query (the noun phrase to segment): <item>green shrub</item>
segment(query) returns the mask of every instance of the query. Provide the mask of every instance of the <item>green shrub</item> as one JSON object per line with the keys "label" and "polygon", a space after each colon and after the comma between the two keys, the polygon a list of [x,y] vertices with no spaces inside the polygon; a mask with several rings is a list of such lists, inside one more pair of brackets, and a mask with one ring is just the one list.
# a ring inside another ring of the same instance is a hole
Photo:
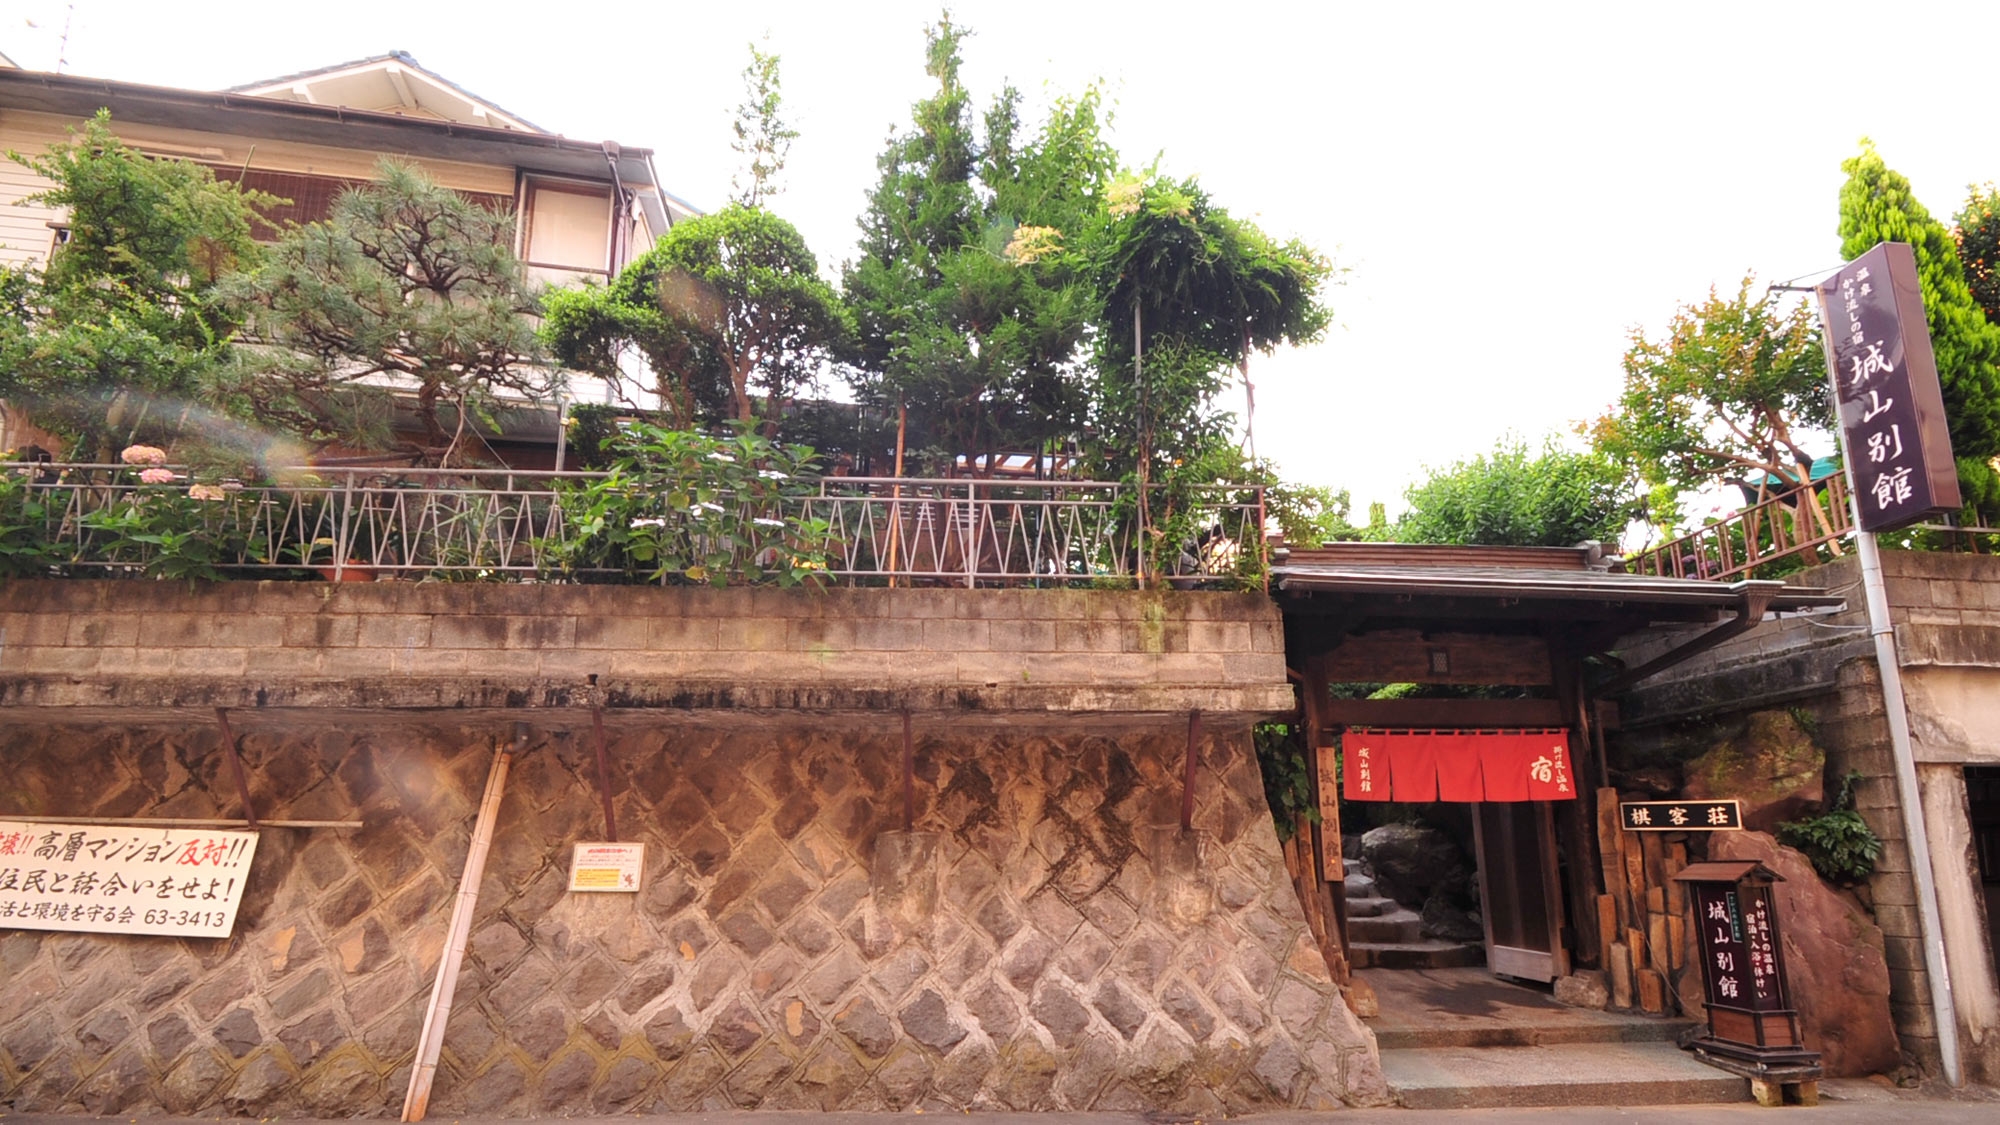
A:
{"label": "green shrub", "polygon": [[618,457],[603,477],[558,492],[564,515],[561,532],[540,542],[555,577],[608,569],[659,583],[792,586],[815,580],[826,572],[827,523],[807,515],[800,499],[813,491],[814,454],[807,446],[781,446],[744,431],[723,439],[639,422],[611,440]]}
{"label": "green shrub", "polygon": [[1860,778],[1859,773],[1848,773],[1835,800],[1818,816],[1779,824],[1775,835],[1781,844],[1797,849],[1808,858],[1821,876],[1831,882],[1846,884],[1858,882],[1871,874],[1882,849],[1881,840],[1853,807],[1853,788]]}
{"label": "green shrub", "polygon": [[1295,724],[1275,723],[1258,724],[1252,732],[1266,796],[1281,841],[1292,837],[1296,833],[1298,817],[1303,814],[1311,824],[1321,823],[1321,816],[1313,795],[1311,754],[1305,743],[1303,729]]}

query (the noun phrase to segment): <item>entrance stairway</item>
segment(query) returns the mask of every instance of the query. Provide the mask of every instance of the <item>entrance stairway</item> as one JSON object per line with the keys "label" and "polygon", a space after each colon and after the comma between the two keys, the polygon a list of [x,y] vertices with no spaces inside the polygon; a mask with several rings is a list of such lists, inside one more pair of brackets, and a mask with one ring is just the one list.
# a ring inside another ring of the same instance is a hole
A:
{"label": "entrance stairway", "polygon": [[1556,1003],[1544,988],[1508,982],[1479,967],[1397,972],[1377,968],[1356,973],[1375,990],[1380,1014],[1365,1021],[1376,1034],[1384,1075],[1401,1106],[1416,1109],[1511,1107],[1678,1105],[1745,1101],[1749,1094],[1747,1080],[1701,1063],[1674,1043],[1690,1022],[1567,1007]]}
{"label": "entrance stairway", "polygon": [[1347,914],[1348,956],[1352,968],[1435,969],[1484,965],[1483,945],[1427,939],[1422,935],[1420,915],[1389,898],[1377,896],[1374,880],[1359,871],[1357,860],[1344,860]]}

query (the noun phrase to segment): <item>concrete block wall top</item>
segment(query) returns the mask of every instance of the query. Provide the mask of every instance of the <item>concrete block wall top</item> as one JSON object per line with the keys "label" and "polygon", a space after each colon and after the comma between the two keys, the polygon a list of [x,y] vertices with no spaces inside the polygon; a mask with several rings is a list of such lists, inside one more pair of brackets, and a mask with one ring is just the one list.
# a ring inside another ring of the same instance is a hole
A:
{"label": "concrete block wall top", "polygon": [[898,589],[778,590],[500,584],[239,582],[190,587],[176,583],[78,580],[15,582],[0,586],[0,706],[173,710],[219,706],[490,710],[586,705],[767,710],[946,710],[1020,712],[1203,712],[1247,716],[1289,711],[1280,612],[1263,595],[1165,591]]}

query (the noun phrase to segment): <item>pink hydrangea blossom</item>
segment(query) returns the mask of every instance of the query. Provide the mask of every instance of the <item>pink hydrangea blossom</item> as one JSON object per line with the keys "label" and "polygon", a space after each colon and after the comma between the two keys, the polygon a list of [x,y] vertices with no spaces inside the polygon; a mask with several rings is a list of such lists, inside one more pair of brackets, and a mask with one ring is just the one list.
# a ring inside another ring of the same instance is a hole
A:
{"label": "pink hydrangea blossom", "polygon": [[162,484],[174,482],[176,475],[172,470],[155,467],[143,470],[140,474],[140,480],[146,484]]}
{"label": "pink hydrangea blossom", "polygon": [[128,465],[164,465],[167,460],[167,453],[160,448],[138,444],[125,447],[121,454],[121,461]]}
{"label": "pink hydrangea blossom", "polygon": [[197,483],[190,486],[187,493],[191,499],[205,501],[218,501],[226,498],[226,493],[224,487],[219,485]]}

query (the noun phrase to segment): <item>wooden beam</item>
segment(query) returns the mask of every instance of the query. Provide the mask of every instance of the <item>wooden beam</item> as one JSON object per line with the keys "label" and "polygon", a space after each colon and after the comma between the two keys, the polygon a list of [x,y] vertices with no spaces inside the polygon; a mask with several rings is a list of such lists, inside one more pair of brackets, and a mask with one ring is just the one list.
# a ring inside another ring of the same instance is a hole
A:
{"label": "wooden beam", "polygon": [[251,799],[247,783],[247,777],[238,752],[236,738],[229,724],[226,708],[216,707],[215,712],[220,731],[222,748],[232,771],[247,826],[255,829],[259,824]]}
{"label": "wooden beam", "polygon": [[1328,700],[1323,711],[1326,732],[1339,727],[1359,726],[1426,729],[1431,728],[1481,729],[1486,728],[1542,728],[1566,725],[1559,702],[1545,699],[1404,699],[1400,700]]}
{"label": "wooden beam", "polygon": [[403,1122],[421,1121],[425,1117],[458,976],[461,967],[477,901],[478,887],[493,836],[499,806],[513,755],[525,749],[528,736],[528,724],[517,721],[513,748],[497,747],[479,809],[447,933],[447,940],[421,1030],[414,1067],[400,1117]]}
{"label": "wooden beam", "polygon": [[361,820],[261,820],[255,823],[239,818],[88,817],[25,815],[0,813],[0,820],[24,823],[45,823],[99,826],[239,828],[360,829],[365,825]]}
{"label": "wooden beam", "polygon": [[1351,636],[1324,657],[1324,672],[1327,682],[1383,682],[1537,686],[1549,683],[1549,645],[1540,636],[1460,633],[1426,633],[1415,629],[1397,629]]}

